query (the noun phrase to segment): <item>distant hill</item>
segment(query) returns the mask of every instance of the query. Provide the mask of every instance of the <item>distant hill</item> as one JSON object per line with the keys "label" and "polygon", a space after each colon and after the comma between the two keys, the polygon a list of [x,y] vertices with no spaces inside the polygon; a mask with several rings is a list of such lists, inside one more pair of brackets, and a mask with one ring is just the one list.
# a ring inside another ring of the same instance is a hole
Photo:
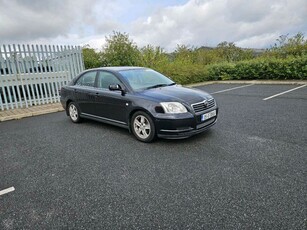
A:
{"label": "distant hill", "polygon": [[[241,48],[243,50],[247,50],[245,51],[250,50],[252,50],[254,55],[257,56],[265,52],[266,50],[267,49],[252,48]],[[217,47],[215,47],[202,46],[197,49],[199,50],[211,50],[215,48]],[[239,48],[241,47],[237,47]]]}
{"label": "distant hill", "polygon": [[215,48],[217,47],[215,47],[202,46],[197,49],[199,50],[211,50]]}

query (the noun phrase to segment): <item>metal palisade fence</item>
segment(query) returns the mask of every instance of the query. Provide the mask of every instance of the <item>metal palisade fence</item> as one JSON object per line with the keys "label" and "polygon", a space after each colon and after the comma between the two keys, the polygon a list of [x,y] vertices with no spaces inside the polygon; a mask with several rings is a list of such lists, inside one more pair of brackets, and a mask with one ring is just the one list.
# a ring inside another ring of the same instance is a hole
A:
{"label": "metal palisade fence", "polygon": [[0,45],[0,110],[6,110],[26,107],[43,104],[59,102],[59,91],[61,87],[84,70],[84,65],[81,47],[76,46],[34,45]]}

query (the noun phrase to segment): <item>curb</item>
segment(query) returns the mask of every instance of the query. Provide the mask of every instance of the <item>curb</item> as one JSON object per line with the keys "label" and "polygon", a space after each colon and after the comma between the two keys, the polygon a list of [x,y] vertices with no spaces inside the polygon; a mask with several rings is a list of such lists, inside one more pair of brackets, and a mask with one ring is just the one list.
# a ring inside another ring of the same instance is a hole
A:
{"label": "curb", "polygon": [[4,116],[0,117],[0,122],[2,122],[12,120],[17,120],[28,117],[37,116],[52,113],[64,111],[64,109],[59,107],[55,108],[48,108],[36,111],[29,112],[27,111],[23,113],[12,115]]}

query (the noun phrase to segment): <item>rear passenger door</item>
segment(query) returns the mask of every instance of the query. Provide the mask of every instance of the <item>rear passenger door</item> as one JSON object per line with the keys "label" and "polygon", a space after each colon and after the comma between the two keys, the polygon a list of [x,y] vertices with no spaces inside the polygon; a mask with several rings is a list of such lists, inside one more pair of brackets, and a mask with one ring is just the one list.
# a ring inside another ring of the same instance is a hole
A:
{"label": "rear passenger door", "polygon": [[97,71],[91,71],[83,74],[76,82],[73,88],[74,92],[74,97],[76,102],[79,106],[82,114],[83,113],[92,114],[95,107],[94,102],[95,104],[95,91],[96,93],[95,83],[96,79]]}

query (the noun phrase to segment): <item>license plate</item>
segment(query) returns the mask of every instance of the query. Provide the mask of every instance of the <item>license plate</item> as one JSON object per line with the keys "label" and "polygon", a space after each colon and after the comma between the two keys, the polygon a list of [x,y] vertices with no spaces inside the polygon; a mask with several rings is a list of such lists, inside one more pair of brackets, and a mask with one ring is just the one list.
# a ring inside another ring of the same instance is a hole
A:
{"label": "license plate", "polygon": [[216,110],[214,110],[208,113],[204,114],[201,115],[201,121],[204,121],[209,119],[215,116],[216,116]]}

